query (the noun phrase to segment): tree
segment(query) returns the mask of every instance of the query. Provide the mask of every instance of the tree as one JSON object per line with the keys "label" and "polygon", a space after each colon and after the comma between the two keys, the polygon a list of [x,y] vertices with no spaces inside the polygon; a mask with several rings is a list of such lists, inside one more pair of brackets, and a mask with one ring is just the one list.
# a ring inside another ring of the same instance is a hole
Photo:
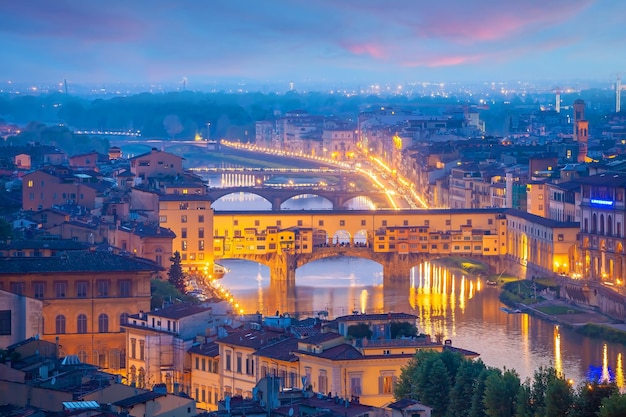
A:
{"label": "tree", "polygon": [[573,406],[573,391],[571,385],[563,378],[557,378],[550,381],[547,387],[545,395],[545,412],[543,415],[546,417],[559,417],[568,416]]}
{"label": "tree", "polygon": [[417,328],[412,324],[408,322],[391,322],[390,328],[391,338],[394,339],[404,337],[413,337],[417,335]]}
{"label": "tree", "polygon": [[483,400],[485,408],[485,414],[489,417],[514,417],[516,408],[516,400],[521,386],[519,378],[517,374],[514,370],[505,370],[503,374],[499,370],[489,375],[485,381],[485,391]]}
{"label": "tree", "polygon": [[615,393],[607,398],[602,399],[600,409],[598,413],[598,417],[619,417],[626,416],[626,394]]}
{"label": "tree", "polygon": [[2,218],[0,218],[0,241],[4,241],[10,239],[12,239],[14,234],[12,228],[11,223]]}
{"label": "tree", "polygon": [[486,368],[484,364],[481,360],[476,361],[464,360],[459,368],[455,379],[455,383],[450,393],[448,410],[446,414],[447,417],[467,417],[472,409],[468,406],[472,401],[479,376]]}
{"label": "tree", "polygon": [[489,376],[495,373],[499,373],[499,370],[492,368],[486,368],[479,375],[475,385],[474,392],[472,399],[469,417],[487,417],[484,401],[486,385],[486,381]]}
{"label": "tree", "polygon": [[170,283],[177,289],[182,293],[185,293],[186,287],[184,274],[181,265],[181,259],[180,254],[177,250],[170,259],[172,264],[168,272],[168,282]]}
{"label": "tree", "polygon": [[183,294],[171,284],[167,281],[159,279],[151,279],[151,309],[163,308],[166,304],[181,301],[187,303],[192,303],[196,304],[200,302],[200,300],[193,296]]}
{"label": "tree", "polygon": [[350,325],[348,328],[348,336],[357,339],[361,339],[365,338],[369,339],[373,333],[367,324],[363,323],[360,323],[356,325]]}
{"label": "tree", "polygon": [[573,410],[571,416],[576,417],[596,417],[601,405],[603,399],[611,396],[619,392],[617,386],[613,383],[595,382],[589,382],[581,385],[575,398]]}
{"label": "tree", "polygon": [[432,417],[443,417],[448,407],[450,388],[450,379],[446,368],[442,360],[439,358],[430,363],[430,365],[426,371],[426,377],[430,383],[424,386],[420,401],[433,408]]}

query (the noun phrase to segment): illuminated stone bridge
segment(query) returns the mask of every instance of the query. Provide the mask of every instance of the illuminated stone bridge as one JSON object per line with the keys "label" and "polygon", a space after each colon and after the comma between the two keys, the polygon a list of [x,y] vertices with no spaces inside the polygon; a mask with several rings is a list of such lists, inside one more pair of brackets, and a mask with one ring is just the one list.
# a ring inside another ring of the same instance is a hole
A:
{"label": "illuminated stone bridge", "polygon": [[270,279],[295,283],[295,270],[307,263],[330,257],[358,257],[372,260],[383,266],[384,282],[409,279],[411,268],[428,259],[451,256],[471,257],[493,266],[494,272],[498,272],[501,259],[506,253],[506,219],[502,209],[477,210],[426,210],[322,211],[246,212],[215,212],[214,217],[214,251],[216,259],[245,259],[267,265],[270,269]]}
{"label": "illuminated stone bridge", "polygon": [[377,207],[384,208],[389,206],[386,193],[378,191],[371,191],[331,190],[326,187],[315,188],[303,187],[297,187],[273,188],[265,186],[266,187],[242,187],[212,188],[206,193],[213,202],[222,197],[232,194],[245,193],[253,194],[261,197],[271,203],[272,211],[280,211],[283,203],[295,197],[307,195],[312,195],[321,197],[329,201],[332,205],[333,211],[337,210],[346,209],[347,203],[359,197],[368,197]]}

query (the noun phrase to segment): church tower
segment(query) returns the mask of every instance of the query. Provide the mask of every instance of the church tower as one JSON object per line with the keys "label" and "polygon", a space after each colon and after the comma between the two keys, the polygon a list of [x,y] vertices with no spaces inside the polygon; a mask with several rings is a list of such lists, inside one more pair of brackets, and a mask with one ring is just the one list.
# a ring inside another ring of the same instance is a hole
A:
{"label": "church tower", "polygon": [[573,134],[574,140],[578,142],[579,147],[578,162],[585,162],[587,154],[588,144],[588,122],[585,118],[585,104],[583,100],[577,99],[573,105],[574,110],[573,127]]}

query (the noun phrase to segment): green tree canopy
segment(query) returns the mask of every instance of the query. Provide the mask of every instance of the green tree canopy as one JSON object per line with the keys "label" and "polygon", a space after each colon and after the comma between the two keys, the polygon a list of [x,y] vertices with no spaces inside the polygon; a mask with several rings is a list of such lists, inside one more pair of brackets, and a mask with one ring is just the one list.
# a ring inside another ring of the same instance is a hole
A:
{"label": "green tree canopy", "polygon": [[602,399],[600,409],[598,413],[598,417],[621,417],[626,416],[626,394],[615,393],[610,396]]}
{"label": "green tree canopy", "polygon": [[176,289],[182,293],[184,293],[186,289],[185,278],[182,268],[181,264],[181,260],[180,253],[176,251],[170,260],[172,263],[168,272],[168,282],[173,285]]}
{"label": "green tree canopy", "polygon": [[348,328],[348,336],[357,339],[361,339],[365,338],[369,339],[373,333],[367,324],[363,323],[360,323],[355,325],[350,325]]}
{"label": "green tree canopy", "polygon": [[394,339],[404,337],[413,337],[417,335],[417,327],[409,322],[391,322],[390,328],[391,338]]}
{"label": "green tree canopy", "polygon": [[485,391],[483,401],[485,408],[485,414],[489,417],[512,417],[515,415],[517,398],[521,385],[519,377],[514,370],[506,370],[503,373],[499,371],[489,375],[485,381]]}

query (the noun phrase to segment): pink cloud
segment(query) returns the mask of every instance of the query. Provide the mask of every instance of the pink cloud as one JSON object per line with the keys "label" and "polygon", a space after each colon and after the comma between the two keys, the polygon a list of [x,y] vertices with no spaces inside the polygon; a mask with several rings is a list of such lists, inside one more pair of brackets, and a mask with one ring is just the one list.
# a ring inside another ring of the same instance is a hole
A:
{"label": "pink cloud", "polygon": [[386,52],[384,48],[379,45],[371,43],[352,43],[348,41],[343,41],[339,43],[342,48],[348,51],[353,54],[358,55],[367,55],[377,59],[384,59],[388,57],[388,53]]}

